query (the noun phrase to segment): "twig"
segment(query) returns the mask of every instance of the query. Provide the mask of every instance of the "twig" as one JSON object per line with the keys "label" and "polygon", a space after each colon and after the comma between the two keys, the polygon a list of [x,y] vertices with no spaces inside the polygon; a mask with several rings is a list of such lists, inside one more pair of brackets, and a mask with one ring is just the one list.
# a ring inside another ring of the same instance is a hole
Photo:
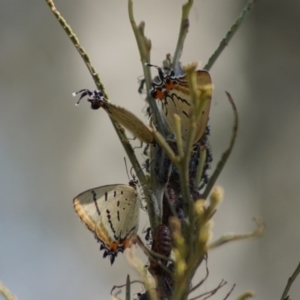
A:
{"label": "twig", "polygon": [[[111,296],[113,292],[116,288],[122,289],[122,288],[127,286],[128,284],[128,278],[129,274],[127,277],[126,283],[118,286],[119,285],[114,285],[111,290],[110,292]],[[144,283],[142,281],[138,280],[132,280],[134,281],[129,281],[130,284],[136,283],[140,283],[140,284],[144,285]]]}
{"label": "twig", "polygon": [[254,220],[256,223],[257,227],[253,232],[242,234],[230,234],[224,235],[220,238],[214,242],[212,242],[209,246],[208,244],[208,249],[211,250],[229,242],[247,239],[260,237],[264,232],[265,228],[265,226],[262,219],[258,218],[254,218]]}
{"label": "twig", "polygon": [[288,300],[290,299],[288,295],[288,293],[293,283],[299,274],[300,272],[300,262],[292,275],[288,280],[287,284],[281,297],[281,300]]}
{"label": "twig", "polygon": [[234,284],[231,289],[227,294],[223,300],[229,299],[227,298],[230,296],[236,285],[237,284]]}
{"label": "twig", "polygon": [[153,133],[153,137],[154,135],[155,140],[159,145],[167,154],[168,158],[170,158],[170,159],[173,163],[177,165],[178,163],[178,158],[175,154],[173,150],[166,141],[163,137],[159,132],[154,130]]}
{"label": "twig", "polygon": [[3,297],[7,300],[17,300],[17,297],[12,294],[4,285],[0,280],[0,294],[4,296]]}
{"label": "twig", "polygon": [[207,155],[207,149],[200,146],[199,153],[199,164],[197,168],[197,171],[196,176],[194,182],[194,189],[199,189],[200,183],[202,179],[203,171],[205,163],[205,162]]}
{"label": "twig", "polygon": [[128,9],[129,19],[136,39],[139,51],[145,79],[147,91],[147,96],[146,101],[148,102],[151,109],[154,115],[155,120],[157,124],[158,129],[163,136],[165,136],[165,127],[162,120],[156,101],[150,96],[149,92],[151,88],[151,83],[152,81],[150,68],[145,65],[145,63],[149,63],[150,59],[151,41],[144,36],[144,31],[145,23],[142,21],[138,27],[135,21],[133,11],[133,0],[128,0]]}
{"label": "twig", "polygon": [[208,258],[207,254],[206,257],[203,259],[205,260],[206,274],[204,278],[196,285],[190,290],[190,293],[194,291],[202,285],[207,279],[209,275],[208,262],[207,264]]}
{"label": "twig", "polygon": [[177,67],[183,49],[183,45],[188,32],[189,24],[189,18],[188,20],[190,10],[193,4],[193,0],[188,0],[188,2],[183,5],[182,8],[182,14],[180,28],[177,44],[173,59],[172,64],[173,69],[177,69]]}
{"label": "twig", "polygon": [[189,299],[190,300],[195,300],[205,296],[208,296],[202,299],[203,300],[207,299],[209,298],[215,294],[217,293],[217,291],[227,284],[227,282],[223,280],[222,280],[216,288],[210,291],[204,293],[196,297]]}
{"label": "twig", "polygon": [[213,54],[209,59],[207,63],[204,67],[205,70],[210,70],[218,58],[235,34],[243,22],[248,13],[252,10],[256,1],[257,0],[249,0],[247,4],[244,8],[237,20],[235,22],[220,43],[218,47]]}
{"label": "twig", "polygon": [[223,154],[222,157],[217,166],[209,181],[203,194],[203,199],[206,199],[210,193],[214,185],[225,165],[233,149],[237,135],[238,127],[238,121],[239,123],[237,109],[233,100],[232,96],[227,92],[226,93],[229,101],[232,106],[234,114],[234,124],[233,128],[232,135],[229,147]]}
{"label": "twig", "polygon": [[88,54],[80,44],[80,43],[77,37],[73,31],[70,25],[68,25],[66,21],[57,9],[54,4],[53,0],[46,0],[46,2],[55,16],[58,21],[61,25],[64,30],[73,44],[84,61],[90,73],[93,78],[96,85],[98,89],[102,91],[106,99],[107,97],[108,99],[107,93],[106,95],[105,90],[104,86],[101,81],[99,75],[93,67]]}

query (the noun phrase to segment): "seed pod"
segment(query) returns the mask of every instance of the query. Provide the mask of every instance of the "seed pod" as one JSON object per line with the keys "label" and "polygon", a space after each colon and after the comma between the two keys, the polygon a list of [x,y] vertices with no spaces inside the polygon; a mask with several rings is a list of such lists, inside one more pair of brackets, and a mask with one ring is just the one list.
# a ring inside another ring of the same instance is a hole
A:
{"label": "seed pod", "polygon": [[[169,228],[166,225],[162,224],[158,226],[156,233],[153,240],[152,249],[155,252],[168,258],[172,249],[172,243],[171,236]],[[151,260],[150,263],[150,270],[154,272],[155,274],[159,274],[162,271],[160,267],[159,268],[159,263],[166,265],[168,261],[164,260],[157,259],[155,260]]]}

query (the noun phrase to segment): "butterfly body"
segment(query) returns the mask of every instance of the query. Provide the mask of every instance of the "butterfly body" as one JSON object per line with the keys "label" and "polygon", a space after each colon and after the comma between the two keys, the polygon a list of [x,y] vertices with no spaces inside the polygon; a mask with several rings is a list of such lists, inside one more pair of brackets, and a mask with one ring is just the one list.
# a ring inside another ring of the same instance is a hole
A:
{"label": "butterfly body", "polygon": [[138,192],[136,188],[136,181],[131,181],[129,185],[121,184],[116,184],[103,186],[88,190],[75,197],[73,201],[74,208],[79,217],[94,234],[96,239],[101,243],[101,250],[104,249],[104,257],[109,255],[112,264],[118,252],[122,252],[131,246],[131,237],[137,232],[138,228],[139,209],[140,205]]}

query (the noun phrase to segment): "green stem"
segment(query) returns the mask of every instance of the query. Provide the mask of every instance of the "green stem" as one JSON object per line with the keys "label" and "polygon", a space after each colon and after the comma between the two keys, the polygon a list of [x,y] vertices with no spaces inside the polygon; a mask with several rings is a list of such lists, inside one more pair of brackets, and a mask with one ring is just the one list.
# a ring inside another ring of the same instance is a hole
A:
{"label": "green stem", "polygon": [[140,57],[144,74],[147,91],[147,96],[146,100],[149,104],[154,116],[158,130],[165,137],[166,131],[156,101],[150,96],[149,92],[151,88],[152,79],[151,74],[150,68],[145,65],[145,63],[149,63],[150,59],[151,41],[144,36],[144,31],[145,23],[142,21],[138,27],[135,21],[133,10],[133,0],[128,0],[128,10],[129,18],[136,40],[140,55]]}
{"label": "green stem", "polygon": [[183,5],[182,8],[182,14],[180,28],[177,44],[173,59],[172,64],[173,69],[176,69],[177,64],[178,65],[183,48],[184,42],[188,32],[189,26],[189,16],[190,10],[193,4],[193,0],[188,0],[188,2]]}
{"label": "green stem", "polygon": [[205,165],[205,161],[207,156],[207,149],[204,149],[200,148],[199,155],[199,164],[197,170],[196,176],[194,182],[194,189],[199,189],[200,183],[202,178],[204,165]]}
{"label": "green stem", "polygon": [[204,66],[204,70],[210,70],[211,68],[214,64],[225,48],[238,30],[243,22],[248,13],[252,10],[255,4],[256,0],[249,0],[248,2],[242,11],[240,15],[227,33],[225,37],[223,38],[218,47],[209,59],[206,65]]}
{"label": "green stem", "polygon": [[206,199],[210,193],[214,185],[225,165],[233,149],[237,135],[238,127],[238,114],[237,109],[231,95],[227,92],[226,93],[229,101],[232,106],[234,114],[234,123],[232,135],[229,147],[223,154],[222,157],[217,166],[207,185],[203,194],[203,199]]}
{"label": "green stem", "polygon": [[108,99],[107,93],[106,95],[104,86],[101,81],[99,75],[93,67],[89,57],[87,53],[81,45],[77,37],[73,31],[70,25],[68,25],[66,21],[56,8],[54,2],[51,0],[46,0],[46,2],[55,16],[58,21],[66,33],[73,44],[84,61],[98,89],[102,91],[106,99],[107,97]]}

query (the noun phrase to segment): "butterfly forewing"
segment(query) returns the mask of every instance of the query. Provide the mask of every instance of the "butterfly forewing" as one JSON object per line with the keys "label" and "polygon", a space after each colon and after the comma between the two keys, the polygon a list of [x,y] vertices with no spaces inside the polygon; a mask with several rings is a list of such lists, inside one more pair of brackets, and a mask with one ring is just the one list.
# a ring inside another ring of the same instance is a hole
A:
{"label": "butterfly forewing", "polygon": [[154,139],[152,133],[152,129],[144,124],[141,120],[132,113],[126,109],[125,108],[108,103],[105,108],[109,115],[128,130],[129,131],[137,138],[143,142],[148,143],[152,143]]}
{"label": "butterfly forewing", "polygon": [[132,134],[143,142],[148,143],[153,143],[154,141],[153,130],[149,127],[144,124],[139,118],[125,108],[115,105],[107,100],[104,96],[102,91],[98,90],[92,91],[87,89],[83,89],[73,94],[74,95],[80,94],[80,97],[77,103],[78,105],[82,98],[87,97],[87,101],[91,103],[91,108],[95,110],[102,108],[109,114],[111,118],[118,122],[121,125],[131,132]]}
{"label": "butterfly forewing", "polygon": [[106,252],[103,254],[110,255],[112,263],[117,252],[123,252],[123,250],[131,245],[130,240],[131,235],[137,232],[138,227],[139,207],[139,198],[136,188],[133,186],[121,184],[115,184],[95,188],[86,191],[77,196],[73,201],[74,207],[76,212],[80,218],[95,235],[95,236],[102,245]]}

